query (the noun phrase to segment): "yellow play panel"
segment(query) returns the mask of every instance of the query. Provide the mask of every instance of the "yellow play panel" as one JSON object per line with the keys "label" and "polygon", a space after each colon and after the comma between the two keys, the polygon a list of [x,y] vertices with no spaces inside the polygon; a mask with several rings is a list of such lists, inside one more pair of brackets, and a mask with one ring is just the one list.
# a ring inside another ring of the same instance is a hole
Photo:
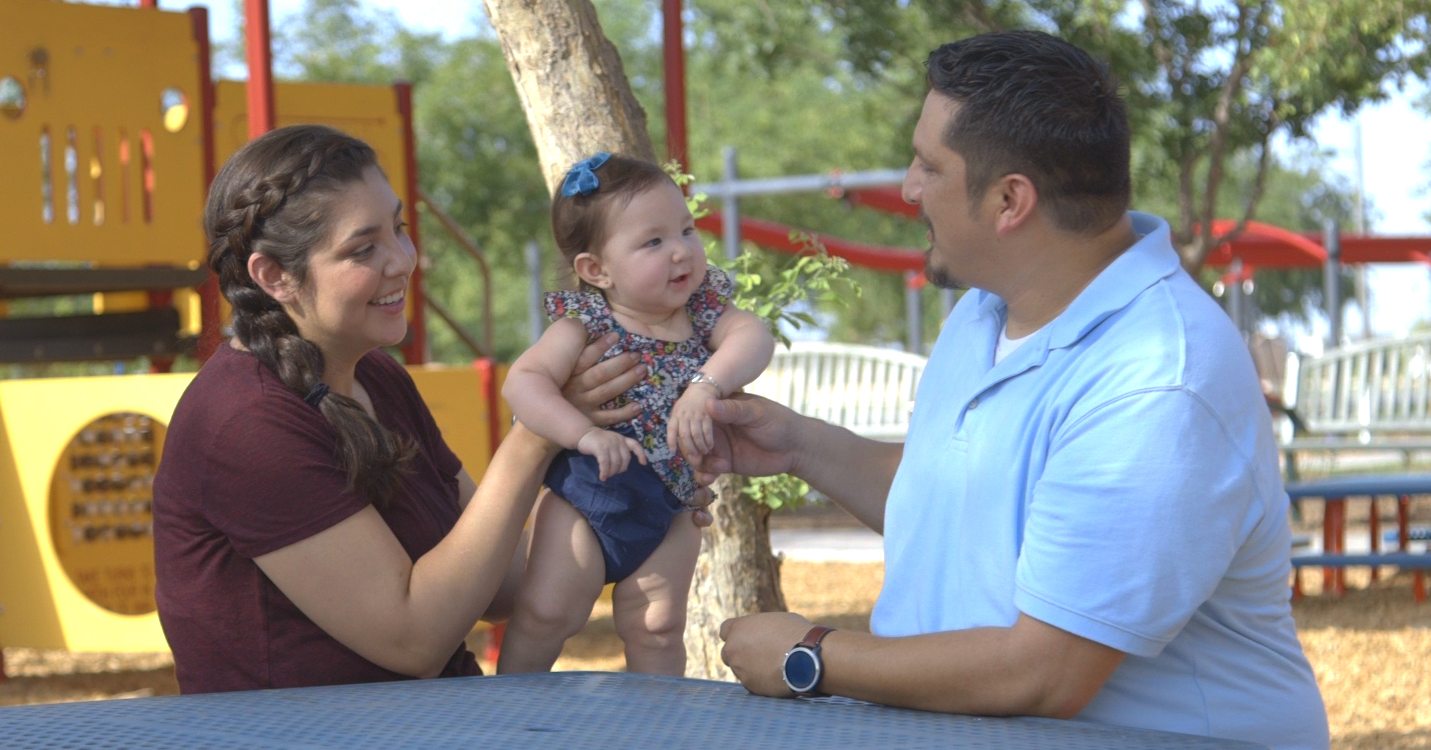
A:
{"label": "yellow play panel", "polygon": [[197,267],[206,252],[200,217],[204,200],[203,129],[196,111],[200,92],[199,48],[189,16],[183,12],[147,11],[42,0],[5,0],[0,3],[0,164],[5,164],[5,179],[0,180],[0,219],[8,238],[0,249],[0,261],[70,261],[129,267],[156,265]]}
{"label": "yellow play panel", "polygon": [[[165,433],[176,403],[194,375],[176,374],[0,381],[0,645],[85,651],[156,651],[168,649],[155,610],[153,590],[152,477],[162,460]],[[447,442],[473,476],[480,479],[491,452],[488,409],[479,372],[471,367],[420,366],[408,368]],[[510,416],[503,405],[497,418],[504,426]]]}
{"label": "yellow play panel", "polygon": [[0,607],[0,643],[11,646],[114,651],[152,651],[167,649],[153,606],[152,475],[162,452],[163,429],[190,375],[155,375],[0,381]]}

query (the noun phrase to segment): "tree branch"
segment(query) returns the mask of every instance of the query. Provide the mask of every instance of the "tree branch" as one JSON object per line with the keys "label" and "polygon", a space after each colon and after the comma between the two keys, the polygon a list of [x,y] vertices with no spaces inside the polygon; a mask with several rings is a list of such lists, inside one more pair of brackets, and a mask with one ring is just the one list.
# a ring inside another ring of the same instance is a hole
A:
{"label": "tree branch", "polygon": [[1152,50],[1156,59],[1163,68],[1168,77],[1170,86],[1174,86],[1180,78],[1173,60],[1173,55],[1164,40],[1164,29],[1158,16],[1152,0],[1141,0],[1145,15],[1144,24],[1152,41]]}
{"label": "tree branch", "polygon": [[1006,30],[1004,26],[991,17],[985,4],[980,0],[975,0],[963,3],[963,10],[962,14],[969,25],[983,33]]}
{"label": "tree branch", "polygon": [[1189,154],[1179,163],[1179,173],[1178,177],[1180,226],[1175,234],[1180,244],[1191,243],[1195,232],[1194,202],[1194,174],[1197,160],[1195,154]]}
{"label": "tree branch", "polygon": [[1211,243],[1210,247],[1217,247],[1238,237],[1255,215],[1265,191],[1266,177],[1270,167],[1270,142],[1272,133],[1276,130],[1278,119],[1276,112],[1276,105],[1274,101],[1270,107],[1271,113],[1268,117],[1266,128],[1261,139],[1258,166],[1253,182],[1251,193],[1248,197],[1245,209],[1237,224],[1228,232],[1218,237]]}
{"label": "tree branch", "polygon": [[1229,133],[1229,122],[1233,105],[1242,92],[1244,80],[1249,71],[1254,50],[1247,37],[1253,24],[1252,12],[1248,0],[1240,0],[1236,5],[1238,13],[1237,29],[1234,34],[1235,58],[1219,95],[1212,119],[1214,127],[1208,151],[1208,169],[1205,184],[1202,209],[1197,228],[1193,262],[1195,266],[1200,266],[1208,251],[1216,246],[1212,241],[1212,223],[1216,216],[1217,200],[1224,175]]}

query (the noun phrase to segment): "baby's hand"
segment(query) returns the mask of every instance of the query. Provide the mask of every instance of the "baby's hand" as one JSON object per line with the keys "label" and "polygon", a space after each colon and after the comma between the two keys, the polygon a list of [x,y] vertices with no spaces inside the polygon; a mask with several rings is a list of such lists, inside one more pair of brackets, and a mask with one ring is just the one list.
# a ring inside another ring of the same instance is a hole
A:
{"label": "baby's hand", "polygon": [[601,482],[628,469],[630,456],[634,454],[642,466],[647,463],[646,454],[640,443],[635,440],[617,433],[597,427],[594,427],[582,435],[576,447],[579,452],[595,457],[598,461]]}
{"label": "baby's hand", "polygon": [[720,395],[715,388],[704,383],[695,383],[688,386],[683,394],[672,407],[668,423],[668,444],[679,448],[688,460],[693,461],[711,451],[714,446],[714,429],[712,420],[706,410],[707,402],[718,399]]}

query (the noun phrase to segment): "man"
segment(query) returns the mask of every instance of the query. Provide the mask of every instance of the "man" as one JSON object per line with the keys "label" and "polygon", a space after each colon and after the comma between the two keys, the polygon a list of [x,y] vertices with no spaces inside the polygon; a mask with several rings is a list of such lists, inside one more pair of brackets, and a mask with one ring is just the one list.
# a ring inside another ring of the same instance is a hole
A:
{"label": "man", "polygon": [[795,473],[885,536],[886,578],[871,620],[873,635],[838,631],[824,637],[799,615],[772,612],[726,622],[724,658],[748,690],[789,697],[793,688],[921,709],[985,715],[1042,715],[1245,740],[1281,748],[1327,748],[1325,709],[1290,616],[1287,509],[1269,419],[1246,348],[1226,316],[1181,268],[1165,221],[1129,211],[1129,129],[1124,106],[1106,69],[1072,44],[1038,32],[985,34],[941,47],[928,58],[929,92],[912,138],[915,155],[902,190],[929,227],[928,277],[940,285],[969,288],[947,320],[922,379],[906,444],[879,444],[757,398],[736,397],[711,408],[728,444],[704,463],[702,472]]}

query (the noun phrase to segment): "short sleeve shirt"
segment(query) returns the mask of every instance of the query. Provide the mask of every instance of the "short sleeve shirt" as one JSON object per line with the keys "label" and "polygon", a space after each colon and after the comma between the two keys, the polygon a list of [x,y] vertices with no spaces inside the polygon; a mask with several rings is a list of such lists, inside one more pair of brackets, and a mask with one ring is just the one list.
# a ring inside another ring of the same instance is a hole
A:
{"label": "short sleeve shirt", "polygon": [[[346,488],[346,474],[336,455],[336,436],[328,420],[284,385],[252,355],[224,345],[201,369],[177,405],[154,486],[156,595],[161,623],[172,649],[181,690],[190,693],[323,685],[407,679],[359,656],[318,627],[265,576],[253,559],[302,540],[341,522],[369,504]],[[380,422],[416,443],[418,451],[396,497],[378,512],[414,561],[435,546],[453,528],[460,513],[457,476],[462,464],[447,446],[407,372],[387,354],[375,350],[357,363],[356,376],[371,398]],[[473,655],[459,644],[441,675],[479,674]]]}
{"label": "short sleeve shirt", "polygon": [[889,495],[885,518],[886,581],[872,618],[872,631],[886,637],[1014,624],[1020,613],[1128,654],[1079,719],[1250,741],[1276,748],[1327,748],[1326,714],[1314,676],[1298,642],[1290,609],[1288,500],[1281,481],[1270,418],[1246,346],[1226,315],[1181,268],[1165,221],[1133,213],[1133,228],[1144,237],[1112,263],[1055,319],[996,365],[992,354],[1006,321],[1006,304],[994,294],[975,289],[965,294],[948,318],[921,379],[902,460]]}

